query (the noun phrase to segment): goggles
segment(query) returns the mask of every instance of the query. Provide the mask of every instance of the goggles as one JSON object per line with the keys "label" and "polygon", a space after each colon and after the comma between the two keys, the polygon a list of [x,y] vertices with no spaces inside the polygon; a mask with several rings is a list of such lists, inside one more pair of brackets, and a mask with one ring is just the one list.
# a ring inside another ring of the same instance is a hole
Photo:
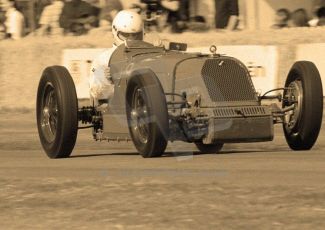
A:
{"label": "goggles", "polygon": [[143,40],[143,31],[139,31],[141,32],[134,33],[130,33],[118,32],[117,35],[120,39],[125,41],[126,40]]}

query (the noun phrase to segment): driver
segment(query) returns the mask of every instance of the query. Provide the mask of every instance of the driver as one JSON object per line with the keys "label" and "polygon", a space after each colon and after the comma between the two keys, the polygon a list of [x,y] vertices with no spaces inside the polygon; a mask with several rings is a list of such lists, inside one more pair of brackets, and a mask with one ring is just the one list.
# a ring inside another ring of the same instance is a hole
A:
{"label": "driver", "polygon": [[107,104],[108,100],[113,96],[114,92],[114,83],[110,74],[110,69],[108,65],[110,59],[112,54],[117,47],[122,44],[127,40],[143,40],[144,30],[143,21],[140,15],[136,12],[132,10],[121,10],[115,17],[112,23],[112,32],[114,39],[113,47],[106,50],[97,57],[93,62],[91,68],[91,72],[89,78],[90,91],[90,95],[94,100],[95,104]]}

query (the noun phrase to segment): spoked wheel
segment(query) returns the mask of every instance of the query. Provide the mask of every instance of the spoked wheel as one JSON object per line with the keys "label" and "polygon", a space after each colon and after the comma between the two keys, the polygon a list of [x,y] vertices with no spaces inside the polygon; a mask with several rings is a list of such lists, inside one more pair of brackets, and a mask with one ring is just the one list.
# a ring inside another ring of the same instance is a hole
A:
{"label": "spoked wheel", "polygon": [[126,97],[126,110],[130,134],[136,148],[143,157],[157,157],[162,155],[167,145],[169,128],[168,121],[168,116],[166,100],[162,87],[157,77],[151,72],[144,72],[136,75],[131,78],[128,83]]}
{"label": "spoked wheel", "polygon": [[131,113],[132,132],[136,135],[133,136],[139,141],[144,144],[148,143],[149,133],[149,126],[148,122],[150,118],[148,116],[148,110],[147,106],[145,102],[145,96],[143,90],[143,89],[137,87],[136,89],[135,87],[134,94],[132,99],[131,108],[132,108]]}
{"label": "spoked wheel", "polygon": [[52,84],[48,82],[45,87],[43,98],[44,98],[41,103],[41,115],[40,113],[41,118],[40,119],[42,132],[44,135],[45,140],[50,143],[54,141],[57,132],[58,112],[57,98],[55,92],[54,88]]}
{"label": "spoked wheel", "polygon": [[287,142],[291,149],[296,150],[308,150],[312,148],[318,137],[322,122],[323,106],[323,99],[322,84],[319,72],[313,63],[305,61],[301,61],[295,63],[291,69],[287,78],[285,85],[283,108],[290,107],[294,109],[285,114],[285,117],[283,127],[284,132]]}
{"label": "spoked wheel", "polygon": [[69,73],[64,67],[58,66],[53,66],[45,69],[43,73],[39,84],[37,96],[37,123],[40,140],[45,151],[50,158],[62,158],[70,156],[75,144],[77,135],[78,125],[78,108],[76,92],[72,78]]}
{"label": "spoked wheel", "polygon": [[224,144],[223,143],[209,144],[204,144],[201,142],[195,142],[195,144],[198,149],[201,153],[216,153],[220,152]]}

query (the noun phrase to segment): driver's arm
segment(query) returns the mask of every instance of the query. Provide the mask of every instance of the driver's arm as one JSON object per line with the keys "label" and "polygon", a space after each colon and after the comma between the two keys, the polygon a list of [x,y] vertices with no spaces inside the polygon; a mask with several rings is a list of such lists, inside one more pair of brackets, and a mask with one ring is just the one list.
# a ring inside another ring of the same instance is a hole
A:
{"label": "driver's arm", "polygon": [[112,51],[110,50],[106,50],[98,56],[94,61],[92,64],[89,79],[90,93],[93,98],[100,99],[109,99],[113,96],[114,92],[114,86],[110,73],[108,65],[109,61]]}

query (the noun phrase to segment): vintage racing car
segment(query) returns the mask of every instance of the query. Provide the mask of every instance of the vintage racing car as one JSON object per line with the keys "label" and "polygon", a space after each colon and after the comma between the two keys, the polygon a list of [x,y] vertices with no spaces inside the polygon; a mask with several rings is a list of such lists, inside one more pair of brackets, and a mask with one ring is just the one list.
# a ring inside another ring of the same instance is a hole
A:
{"label": "vintage racing car", "polygon": [[[40,140],[45,151],[50,158],[58,158],[69,157],[75,145],[78,129],[91,128],[95,140],[120,141],[132,140],[139,153],[144,157],[157,157],[163,154],[169,141],[182,141],[195,143],[198,149],[203,152],[219,152],[225,143],[273,141],[274,124],[282,124],[286,140],[292,150],[308,150],[312,148],[317,139],[321,126],[323,110],[323,95],[320,75],[314,63],[303,61],[296,62],[290,70],[283,88],[273,89],[262,95],[256,92],[247,67],[240,61],[233,57],[217,54],[215,46],[211,46],[211,54],[193,53],[184,52],[184,44],[174,42],[172,48],[167,49],[163,46],[157,46],[141,41],[132,41],[119,46],[112,55],[109,65],[115,87],[114,96],[109,101],[108,109],[100,109],[94,100],[87,106],[78,107],[78,101],[73,80],[67,69],[62,66],[50,66],[45,69],[40,80],[37,95],[37,122]],[[267,100],[271,103],[262,103]]]}

